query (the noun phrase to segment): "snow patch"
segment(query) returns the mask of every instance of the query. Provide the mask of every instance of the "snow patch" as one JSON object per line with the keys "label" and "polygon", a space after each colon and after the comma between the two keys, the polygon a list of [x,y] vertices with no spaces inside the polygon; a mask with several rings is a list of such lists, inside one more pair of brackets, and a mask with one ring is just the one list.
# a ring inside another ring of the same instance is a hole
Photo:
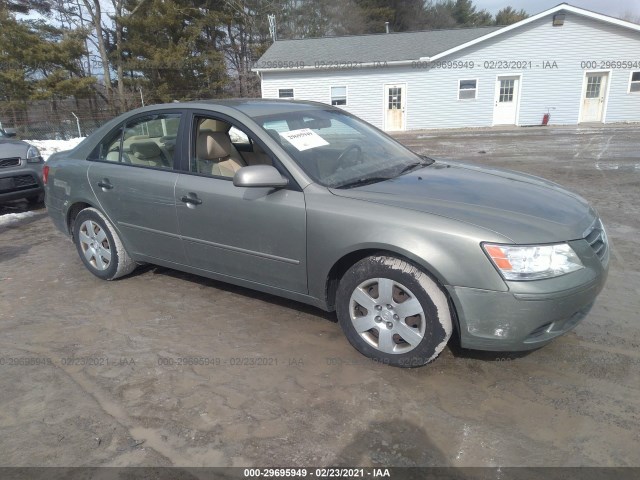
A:
{"label": "snow patch", "polygon": [[38,148],[45,162],[54,152],[69,150],[75,148],[85,137],[81,138],[73,138],[69,140],[29,140],[28,143]]}
{"label": "snow patch", "polygon": [[6,226],[17,223],[26,218],[32,217],[36,215],[36,213],[32,211],[26,211],[28,212],[11,213],[0,216],[0,226]]}

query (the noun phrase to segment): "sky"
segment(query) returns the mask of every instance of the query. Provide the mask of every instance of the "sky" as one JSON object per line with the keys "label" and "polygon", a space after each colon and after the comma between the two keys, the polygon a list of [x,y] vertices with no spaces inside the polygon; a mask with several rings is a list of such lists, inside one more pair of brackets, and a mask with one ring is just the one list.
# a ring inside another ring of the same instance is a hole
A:
{"label": "sky", "polygon": [[[628,12],[635,16],[640,17],[640,0],[565,0],[571,5],[583,8],[604,14],[616,17],[620,17]],[[538,13],[564,2],[561,0],[475,0],[474,4],[480,9],[485,9],[494,14],[502,8],[509,5],[518,10],[523,9],[531,15]]]}

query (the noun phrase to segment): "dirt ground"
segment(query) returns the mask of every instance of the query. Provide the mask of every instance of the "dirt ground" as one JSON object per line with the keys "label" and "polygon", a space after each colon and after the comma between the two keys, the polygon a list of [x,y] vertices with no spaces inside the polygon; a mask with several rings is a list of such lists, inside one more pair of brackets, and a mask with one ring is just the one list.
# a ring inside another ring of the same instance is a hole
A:
{"label": "dirt ground", "polygon": [[[640,142],[640,126],[584,127],[414,132],[397,135],[402,142],[421,153],[520,170],[554,180],[583,195],[600,211],[613,243],[609,281],[589,316],[573,331],[540,350],[521,356],[464,351],[452,345],[435,363],[420,369],[404,370],[371,363],[355,351],[344,338],[333,315],[293,302],[163,268],[145,267],[121,281],[104,282],[91,275],[82,264],[71,242],[55,230],[41,207],[32,216],[0,229],[0,466],[297,466],[545,466],[640,466]],[[1,215],[25,208],[20,203],[2,207]]]}

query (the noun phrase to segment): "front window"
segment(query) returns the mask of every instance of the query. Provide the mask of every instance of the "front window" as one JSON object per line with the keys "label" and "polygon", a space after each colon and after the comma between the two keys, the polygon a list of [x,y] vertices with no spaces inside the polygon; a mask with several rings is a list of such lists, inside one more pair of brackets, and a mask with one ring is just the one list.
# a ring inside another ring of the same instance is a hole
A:
{"label": "front window", "polygon": [[278,97],[283,99],[294,98],[294,89],[292,88],[288,88],[282,89],[282,88],[278,90]]}
{"label": "front window", "polygon": [[600,92],[602,80],[602,76],[597,75],[595,76],[588,76],[587,81],[586,98],[597,98],[600,96]]}
{"label": "front window", "polygon": [[629,91],[631,93],[640,93],[640,71],[636,71],[631,73],[631,78],[630,82]]}
{"label": "front window", "polygon": [[499,103],[506,103],[513,102],[515,84],[515,80],[511,79],[501,80],[500,86],[499,97]]}
{"label": "front window", "polygon": [[459,100],[468,99],[475,99],[477,90],[477,80],[473,79],[474,80],[459,80],[459,84],[458,97]]}
{"label": "front window", "polygon": [[340,87],[331,87],[331,105],[338,106],[347,104],[347,86],[342,86]]}
{"label": "front window", "polygon": [[364,122],[343,112],[332,109],[328,110],[311,109],[301,111],[281,113],[254,118],[290,155],[313,180],[330,188],[346,188],[393,178],[428,162],[391,138]]}

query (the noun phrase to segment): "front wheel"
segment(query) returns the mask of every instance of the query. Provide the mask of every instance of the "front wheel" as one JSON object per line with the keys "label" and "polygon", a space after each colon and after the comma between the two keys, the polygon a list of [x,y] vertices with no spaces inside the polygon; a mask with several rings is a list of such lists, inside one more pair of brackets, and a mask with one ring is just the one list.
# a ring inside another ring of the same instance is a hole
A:
{"label": "front wheel", "polygon": [[86,208],[79,213],[74,222],[73,238],[81,259],[89,271],[99,278],[106,280],[112,280],[132,272],[137,264],[130,258],[113,226],[103,214],[94,208]]}
{"label": "front wheel", "polygon": [[352,266],[341,279],[336,296],[336,305],[339,322],[349,342],[361,353],[379,362],[401,367],[421,366],[435,359],[445,347],[452,333],[451,315],[446,295],[434,280],[417,267],[403,260],[386,256],[372,256],[364,259]]}

